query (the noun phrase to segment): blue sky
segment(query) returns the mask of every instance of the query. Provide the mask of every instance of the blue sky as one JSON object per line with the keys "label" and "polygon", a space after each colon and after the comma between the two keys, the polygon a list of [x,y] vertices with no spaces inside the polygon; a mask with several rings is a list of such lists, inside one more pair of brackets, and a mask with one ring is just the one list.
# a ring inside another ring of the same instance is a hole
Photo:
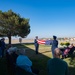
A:
{"label": "blue sky", "polygon": [[18,15],[19,13],[22,17],[29,18],[30,20],[31,31],[27,38],[33,38],[38,35],[39,37],[40,38],[47,37],[45,38],[49,37],[47,38],[54,36],[52,35],[56,35],[58,37],[75,37],[75,1],[73,0],[0,0],[0,10],[4,11],[8,11],[8,10],[12,9],[12,11],[17,13]]}

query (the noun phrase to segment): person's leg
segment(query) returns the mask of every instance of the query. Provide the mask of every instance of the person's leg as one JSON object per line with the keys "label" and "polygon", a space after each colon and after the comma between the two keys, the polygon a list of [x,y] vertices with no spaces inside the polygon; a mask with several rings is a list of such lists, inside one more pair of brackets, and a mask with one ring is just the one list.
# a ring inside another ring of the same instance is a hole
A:
{"label": "person's leg", "polygon": [[52,56],[54,59],[54,51],[52,49]]}
{"label": "person's leg", "polygon": [[37,46],[35,46],[35,51],[37,55]]}
{"label": "person's leg", "polygon": [[35,51],[37,55],[37,45],[35,43]]}
{"label": "person's leg", "polygon": [[38,47],[36,45],[36,54],[38,54]]}
{"label": "person's leg", "polygon": [[38,48],[39,46],[37,44],[36,49],[36,54],[38,54]]}

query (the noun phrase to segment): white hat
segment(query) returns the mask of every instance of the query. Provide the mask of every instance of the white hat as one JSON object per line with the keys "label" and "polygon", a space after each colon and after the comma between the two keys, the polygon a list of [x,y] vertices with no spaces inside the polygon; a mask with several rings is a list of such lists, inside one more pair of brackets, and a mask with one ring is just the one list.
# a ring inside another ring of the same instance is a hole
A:
{"label": "white hat", "polygon": [[10,54],[17,51],[19,49],[16,47],[11,47],[6,51]]}

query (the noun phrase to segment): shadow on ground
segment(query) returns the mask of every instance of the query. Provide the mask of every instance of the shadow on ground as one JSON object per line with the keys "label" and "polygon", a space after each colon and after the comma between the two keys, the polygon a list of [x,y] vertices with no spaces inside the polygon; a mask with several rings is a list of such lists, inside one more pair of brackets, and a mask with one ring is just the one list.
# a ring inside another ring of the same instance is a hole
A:
{"label": "shadow on ground", "polygon": [[[31,43],[32,44],[26,43],[28,44],[13,44],[13,46],[15,46],[19,48],[25,48],[26,50],[26,55],[30,58],[33,63],[33,67],[39,69],[40,71],[39,75],[47,75],[47,71],[46,66],[47,68],[47,62],[49,58],[50,60],[50,58],[46,56],[41,53],[40,53],[37,55],[36,55],[34,50],[26,46],[27,45],[34,45]],[[0,75],[8,75],[7,67],[6,63],[5,58],[1,58],[0,61]],[[69,74],[71,75],[75,75],[75,67],[69,67]],[[73,62],[72,60],[71,62]],[[75,64],[74,62],[73,64]]]}
{"label": "shadow on ground", "polygon": [[[28,44],[13,44],[13,46],[15,46],[19,48],[25,48],[26,50],[26,55],[30,58],[33,63],[33,67],[39,69],[40,71],[39,75],[47,75],[47,71],[46,66],[47,68],[47,62],[49,58],[50,60],[50,58],[42,54],[43,53],[36,54],[34,50],[26,46],[27,45],[34,45],[31,43],[32,44],[26,43]],[[0,75],[8,75],[7,67],[6,63],[5,58],[1,58],[0,61]]]}

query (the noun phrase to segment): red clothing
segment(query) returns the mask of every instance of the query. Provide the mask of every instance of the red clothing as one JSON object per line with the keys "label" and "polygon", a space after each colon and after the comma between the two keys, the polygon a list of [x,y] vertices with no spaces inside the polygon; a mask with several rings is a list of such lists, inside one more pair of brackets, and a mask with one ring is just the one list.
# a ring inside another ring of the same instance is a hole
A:
{"label": "red clothing", "polygon": [[64,52],[64,55],[67,55],[70,50],[70,49],[67,48]]}

